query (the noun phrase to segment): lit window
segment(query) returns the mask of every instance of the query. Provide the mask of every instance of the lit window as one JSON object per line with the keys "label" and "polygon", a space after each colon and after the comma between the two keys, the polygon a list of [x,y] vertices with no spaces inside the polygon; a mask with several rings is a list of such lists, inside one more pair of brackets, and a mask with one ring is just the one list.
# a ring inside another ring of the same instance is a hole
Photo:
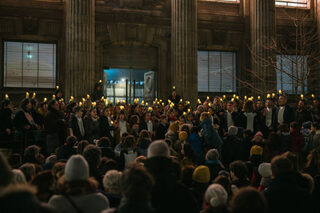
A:
{"label": "lit window", "polygon": [[276,4],[277,6],[292,7],[309,8],[309,0],[276,0]]}
{"label": "lit window", "polygon": [[217,2],[221,2],[234,3],[238,3],[241,1],[239,0],[201,0],[199,1],[204,1]]}
{"label": "lit window", "polygon": [[206,51],[198,51],[198,92],[235,92],[236,88],[236,53],[232,52],[207,51]]}
{"label": "lit window", "polygon": [[54,88],[56,84],[56,44],[42,43],[18,42],[14,42],[4,41],[4,79],[3,83],[4,87],[27,88]]}
{"label": "lit window", "polygon": [[[306,56],[290,55],[277,55],[277,87],[278,91],[280,89],[284,91],[289,94],[299,94],[307,91],[307,79],[308,75],[307,58]],[[304,87],[304,92],[302,89],[303,85]]]}

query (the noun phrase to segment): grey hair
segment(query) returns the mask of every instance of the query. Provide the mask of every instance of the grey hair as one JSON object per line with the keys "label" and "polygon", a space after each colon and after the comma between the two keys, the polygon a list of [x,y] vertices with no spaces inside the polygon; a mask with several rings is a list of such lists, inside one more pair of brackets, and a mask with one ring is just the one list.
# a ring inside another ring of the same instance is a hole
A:
{"label": "grey hair", "polygon": [[147,154],[148,158],[157,157],[170,157],[170,151],[167,143],[163,140],[159,140],[152,142],[149,147]]}
{"label": "grey hair", "polygon": [[103,185],[105,190],[120,190],[120,179],[123,173],[116,170],[109,170],[104,176],[103,181]]}

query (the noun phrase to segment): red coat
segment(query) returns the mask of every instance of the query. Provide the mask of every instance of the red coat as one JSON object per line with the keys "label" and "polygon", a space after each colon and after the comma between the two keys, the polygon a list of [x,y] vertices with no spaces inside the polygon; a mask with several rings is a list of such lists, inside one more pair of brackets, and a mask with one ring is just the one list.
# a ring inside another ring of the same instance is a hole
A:
{"label": "red coat", "polygon": [[303,135],[301,134],[299,130],[293,130],[291,133],[292,138],[291,149],[292,152],[300,152],[304,146],[304,144],[305,144]]}

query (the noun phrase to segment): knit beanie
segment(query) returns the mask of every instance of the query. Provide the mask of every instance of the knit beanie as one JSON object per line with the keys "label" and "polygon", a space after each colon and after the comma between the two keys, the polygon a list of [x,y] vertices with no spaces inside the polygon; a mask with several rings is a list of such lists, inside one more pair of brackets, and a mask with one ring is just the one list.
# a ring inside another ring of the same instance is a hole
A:
{"label": "knit beanie", "polygon": [[195,169],[193,173],[192,178],[195,182],[202,183],[208,183],[210,180],[210,171],[208,167],[206,166],[200,165],[202,166],[199,166]]}
{"label": "knit beanie", "polygon": [[262,156],[263,152],[263,148],[261,146],[256,145],[252,146],[252,147],[250,151],[250,156],[254,155],[258,155]]}
{"label": "knit beanie", "polygon": [[179,134],[179,140],[182,141],[186,141],[188,137],[188,133],[185,131],[180,131]]}
{"label": "knit beanie", "polygon": [[228,195],[225,189],[219,184],[211,184],[207,189],[205,193],[205,199],[208,204],[213,207],[217,207],[219,206],[226,205],[228,199]]}
{"label": "knit beanie", "polygon": [[87,180],[89,177],[89,167],[87,162],[83,156],[81,155],[74,155],[70,157],[70,158],[67,162],[65,168],[65,176],[66,180],[70,181],[77,180]]}
{"label": "knit beanie", "polygon": [[261,163],[258,168],[258,173],[263,177],[270,177],[271,175],[271,164],[269,163]]}
{"label": "knit beanie", "polygon": [[169,127],[169,131],[170,130],[175,133],[177,133],[179,129],[179,123],[180,122],[176,121],[172,123],[171,123]]}

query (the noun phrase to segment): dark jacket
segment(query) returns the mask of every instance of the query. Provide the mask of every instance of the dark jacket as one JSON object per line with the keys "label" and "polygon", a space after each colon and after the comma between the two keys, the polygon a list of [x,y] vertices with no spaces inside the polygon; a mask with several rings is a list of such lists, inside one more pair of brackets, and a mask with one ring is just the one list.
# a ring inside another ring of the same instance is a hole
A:
{"label": "dark jacket", "polygon": [[[13,121],[11,117],[12,113],[12,111],[11,110],[7,108],[8,109],[1,109],[0,112],[0,134],[1,142],[11,142],[13,139]],[[9,134],[6,132],[6,129],[10,129],[11,131],[11,135],[7,135]]]}
{"label": "dark jacket", "polygon": [[[288,125],[295,120],[295,114],[294,109],[287,104],[286,106],[285,104],[284,114],[283,112],[283,117],[284,123],[288,124]],[[278,114],[280,107],[278,107],[276,113],[277,125],[279,125],[278,120]]]}
{"label": "dark jacket", "polygon": [[298,152],[302,151],[303,146],[304,148],[304,144],[305,144],[303,135],[301,134],[299,130],[293,130],[293,132],[291,134],[292,140],[291,147],[291,151],[294,152]]}
{"label": "dark jacket", "polygon": [[84,119],[83,124],[84,122],[85,135],[85,139],[89,141],[92,144],[94,139],[99,139],[100,137],[100,133],[99,122],[98,120],[94,121],[92,118],[89,117],[85,118]]}
{"label": "dark jacket", "polygon": [[209,182],[212,182],[218,175],[220,171],[225,169],[221,162],[220,161],[216,161],[208,160],[209,161],[205,161],[204,165],[205,165],[209,168],[210,172],[211,181]]}
{"label": "dark jacket", "polygon": [[21,110],[18,112],[17,112],[13,121],[15,127],[17,131],[23,131],[25,126],[29,125],[31,126],[30,130],[33,129],[34,125],[33,127],[28,120],[25,115],[25,112]]}
{"label": "dark jacket", "polygon": [[68,160],[72,155],[77,154],[76,150],[74,148],[67,145],[62,145],[64,146],[59,147],[57,155],[57,158],[58,160],[63,159]]}
{"label": "dark jacket", "polygon": [[[80,130],[77,119],[75,114],[74,114],[70,117],[69,124],[69,128],[71,128],[73,132],[73,135],[76,136],[78,141],[80,141],[84,139],[84,136],[82,136]],[[83,120],[83,124],[84,126],[84,122]]]}
{"label": "dark jacket", "polygon": [[169,127],[168,123],[167,125],[164,125],[160,123],[156,129],[156,134],[155,138],[156,140],[161,139],[165,139],[165,135],[167,132]]}
{"label": "dark jacket", "polygon": [[153,157],[146,160],[145,165],[146,168],[154,178],[155,183],[153,187],[152,193],[152,197],[151,202],[156,211],[157,212],[175,213],[180,212],[189,213],[198,212],[197,208],[197,204],[194,198],[191,193],[186,187],[179,183],[175,174],[174,173],[174,168],[171,159],[164,157]]}
{"label": "dark jacket", "polygon": [[310,111],[304,108],[302,109],[297,109],[296,112],[296,121],[300,124],[298,125],[303,125],[301,124],[308,121],[312,121],[312,115]]}
{"label": "dark jacket", "polygon": [[114,129],[109,126],[109,121],[107,117],[105,116],[100,116],[99,120],[100,136],[101,137],[108,137],[113,144],[113,138],[110,132],[110,131]]}
{"label": "dark jacket", "polygon": [[204,144],[208,149],[215,148],[221,153],[222,140],[221,139],[217,132],[213,127],[211,119],[204,119],[200,125],[202,129],[202,133],[204,141]]}
{"label": "dark jacket", "polygon": [[197,135],[199,134],[195,132],[191,134],[190,135],[187,139],[188,143],[189,142],[197,156],[197,158],[199,161],[199,163],[203,162],[203,156],[204,152],[203,147],[203,142],[199,135]]}
{"label": "dark jacket", "polygon": [[272,180],[271,184],[269,186],[265,191],[264,194],[269,204],[269,212],[276,213],[290,212],[291,213],[298,213],[305,212],[312,213],[314,209],[311,203],[311,197],[307,190],[299,185],[296,175],[292,173],[292,174],[283,175]]}
{"label": "dark jacket", "polygon": [[241,146],[241,140],[236,136],[232,135],[228,135],[228,136],[224,138],[224,141],[222,147],[222,152],[221,154],[222,158],[222,162],[224,165],[224,166],[228,168],[230,163],[236,160],[239,160],[241,155],[240,151],[239,153]]}

